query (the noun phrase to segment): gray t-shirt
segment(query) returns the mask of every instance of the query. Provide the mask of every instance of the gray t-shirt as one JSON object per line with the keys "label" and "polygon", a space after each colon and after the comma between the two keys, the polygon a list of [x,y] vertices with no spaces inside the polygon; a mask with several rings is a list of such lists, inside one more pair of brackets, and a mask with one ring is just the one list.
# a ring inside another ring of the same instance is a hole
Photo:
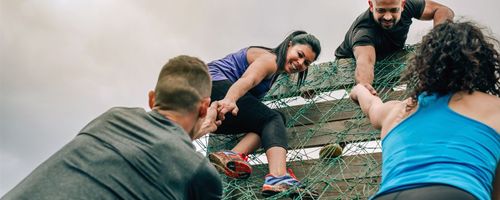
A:
{"label": "gray t-shirt", "polygon": [[1,199],[220,199],[222,195],[222,183],[218,173],[205,157],[195,151],[195,147],[183,129],[155,111],[147,112],[141,108],[129,108],[117,107],[111,109],[89,123],[75,138],[38,167],[26,178]]}
{"label": "gray t-shirt", "polygon": [[419,19],[422,15],[425,8],[425,0],[407,0],[401,15],[400,21],[390,30],[386,30],[374,21],[372,12],[369,9],[357,17],[347,32],[344,40],[340,46],[336,50],[334,55],[338,58],[354,58],[353,49],[356,46],[375,46],[377,60],[383,59],[396,51],[400,50],[404,47],[410,27],[412,23],[412,18],[416,18]]}

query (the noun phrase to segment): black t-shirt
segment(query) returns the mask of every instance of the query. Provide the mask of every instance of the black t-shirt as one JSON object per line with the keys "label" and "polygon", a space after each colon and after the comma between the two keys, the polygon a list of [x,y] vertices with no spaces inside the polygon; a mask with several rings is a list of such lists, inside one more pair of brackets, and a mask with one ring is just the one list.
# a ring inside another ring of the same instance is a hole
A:
{"label": "black t-shirt", "polygon": [[425,0],[407,0],[399,22],[390,30],[386,30],[374,21],[372,12],[369,9],[357,17],[347,32],[344,40],[340,46],[336,50],[334,55],[338,58],[354,58],[353,49],[356,46],[375,46],[377,60],[381,59],[403,48],[409,31],[410,26],[412,23],[412,18],[416,18],[418,19],[422,16],[425,6]]}
{"label": "black t-shirt", "polygon": [[13,189],[6,194],[5,199],[153,199],[205,199],[209,200],[222,198],[222,183],[218,173],[208,159],[196,151],[189,137],[183,129],[155,111],[147,112],[141,108],[131,108],[117,107],[111,109],[91,122],[81,131],[79,135],[36,169],[32,173]]}

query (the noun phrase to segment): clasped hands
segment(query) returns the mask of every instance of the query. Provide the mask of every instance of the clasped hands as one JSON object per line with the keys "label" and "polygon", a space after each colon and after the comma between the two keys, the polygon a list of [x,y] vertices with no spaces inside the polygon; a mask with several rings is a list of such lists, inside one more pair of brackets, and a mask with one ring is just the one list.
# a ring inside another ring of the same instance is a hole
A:
{"label": "clasped hands", "polygon": [[210,106],[207,111],[207,114],[203,120],[203,123],[201,127],[201,130],[206,133],[216,131],[218,126],[220,126],[225,118],[225,114],[229,112],[231,112],[235,117],[237,114],[239,109],[234,101],[223,99],[224,100],[216,101],[212,102]]}

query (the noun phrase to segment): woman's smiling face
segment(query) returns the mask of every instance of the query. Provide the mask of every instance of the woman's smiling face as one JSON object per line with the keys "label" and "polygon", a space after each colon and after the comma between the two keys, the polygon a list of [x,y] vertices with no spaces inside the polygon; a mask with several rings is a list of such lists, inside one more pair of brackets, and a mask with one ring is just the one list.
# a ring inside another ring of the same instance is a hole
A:
{"label": "woman's smiling face", "polygon": [[316,56],[316,55],[310,46],[306,44],[298,44],[292,45],[290,44],[287,51],[287,55],[285,64],[284,69],[285,72],[289,74],[305,71],[311,63],[315,60]]}

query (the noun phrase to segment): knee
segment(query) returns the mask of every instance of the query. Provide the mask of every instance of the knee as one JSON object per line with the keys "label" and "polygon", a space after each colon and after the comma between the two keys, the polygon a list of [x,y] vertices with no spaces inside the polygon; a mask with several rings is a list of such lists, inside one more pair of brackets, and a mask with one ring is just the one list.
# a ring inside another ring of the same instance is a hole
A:
{"label": "knee", "polygon": [[276,110],[272,110],[272,111],[268,119],[270,121],[271,121],[283,124],[284,125],[286,125],[286,119],[285,115],[281,112]]}

